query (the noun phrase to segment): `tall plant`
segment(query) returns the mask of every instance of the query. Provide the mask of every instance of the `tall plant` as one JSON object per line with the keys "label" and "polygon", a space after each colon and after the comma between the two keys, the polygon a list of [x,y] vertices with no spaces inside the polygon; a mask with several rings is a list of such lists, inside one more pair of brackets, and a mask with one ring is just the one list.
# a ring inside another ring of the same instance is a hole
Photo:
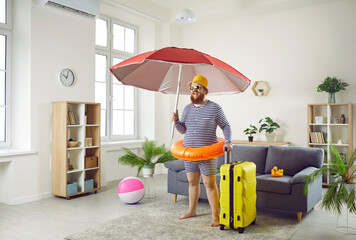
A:
{"label": "tall plant", "polygon": [[355,194],[356,174],[356,148],[351,155],[346,154],[347,158],[343,158],[337,149],[330,142],[330,145],[333,156],[331,160],[331,164],[327,167],[318,169],[308,176],[304,178],[305,184],[304,192],[307,193],[308,189],[308,184],[312,183],[318,178],[323,175],[332,176],[335,182],[330,183],[328,187],[327,191],[322,200],[321,206],[327,210],[335,212],[340,214],[343,206],[345,204],[350,212],[356,213],[356,198]]}
{"label": "tall plant", "polygon": [[127,148],[122,148],[125,152],[127,154],[122,155],[118,160],[118,162],[124,165],[132,166],[132,167],[136,166],[138,167],[137,176],[138,176],[142,168],[146,165],[152,167],[153,167],[158,163],[166,163],[164,162],[175,160],[175,157],[171,154],[169,149],[166,148],[164,144],[160,146],[157,146],[156,142],[152,140],[153,141],[149,141],[146,137],[145,141],[142,145],[143,155],[141,156],[137,155]]}

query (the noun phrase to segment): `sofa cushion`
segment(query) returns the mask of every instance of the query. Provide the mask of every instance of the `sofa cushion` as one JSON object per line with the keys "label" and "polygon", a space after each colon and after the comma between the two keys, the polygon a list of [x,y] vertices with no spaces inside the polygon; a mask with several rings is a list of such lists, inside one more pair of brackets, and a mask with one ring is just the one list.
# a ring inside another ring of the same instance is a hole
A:
{"label": "sofa cushion", "polygon": [[174,161],[169,161],[164,163],[164,165],[165,167],[177,172],[181,171],[185,169],[184,162],[183,160],[172,160]]}
{"label": "sofa cushion", "polygon": [[273,177],[269,174],[264,174],[266,175],[262,175],[256,176],[257,183],[256,190],[259,191],[269,192],[287,195],[291,193],[291,185],[290,181],[292,177],[288,176],[277,177]]}
{"label": "sofa cushion", "polygon": [[233,149],[231,153],[231,160],[232,162],[236,162],[240,161],[243,162],[247,161],[252,162],[256,164],[256,173],[259,174],[264,174],[265,164],[268,147],[266,146],[260,146],[240,145],[233,145]]}
{"label": "sofa cushion", "polygon": [[305,168],[313,166],[311,167],[321,168],[324,156],[323,150],[319,148],[314,148],[287,146],[289,147],[281,146],[274,146],[272,145],[268,147],[268,150],[265,167],[265,174],[270,174],[272,169],[275,165],[279,169],[283,169],[284,175],[293,176]]}

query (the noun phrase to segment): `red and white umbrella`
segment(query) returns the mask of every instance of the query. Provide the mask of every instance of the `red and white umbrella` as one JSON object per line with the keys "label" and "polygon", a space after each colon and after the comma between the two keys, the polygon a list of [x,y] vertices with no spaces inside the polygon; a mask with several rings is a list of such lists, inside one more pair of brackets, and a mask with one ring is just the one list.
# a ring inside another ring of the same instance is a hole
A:
{"label": "red and white umbrella", "polygon": [[204,75],[208,80],[208,84],[209,94],[233,94],[243,92],[249,86],[251,81],[233,67],[222,61],[209,55],[193,49],[170,47],[160,49],[140,54],[119,63],[111,67],[110,70],[117,79],[124,84],[158,92],[176,94],[175,110],[177,109],[179,97],[179,94],[190,94],[188,87],[181,88],[180,85],[186,86],[197,75]]}

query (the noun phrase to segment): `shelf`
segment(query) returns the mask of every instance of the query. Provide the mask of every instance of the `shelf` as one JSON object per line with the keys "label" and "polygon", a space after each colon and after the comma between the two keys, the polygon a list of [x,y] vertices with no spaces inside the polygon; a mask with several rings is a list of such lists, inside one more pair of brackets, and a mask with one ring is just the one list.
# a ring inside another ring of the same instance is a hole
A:
{"label": "shelf", "polygon": [[320,146],[328,146],[328,144],[327,143],[323,144],[325,143],[309,143],[309,145]]}
{"label": "shelf", "polygon": [[[353,105],[350,103],[341,103],[337,104],[307,104],[307,111],[308,112],[307,123],[308,147],[322,148],[325,152],[323,163],[323,167],[327,168],[331,165],[332,155],[331,144],[335,147],[339,149],[340,153],[347,154],[345,153],[352,154],[353,148]],[[332,180],[328,174],[327,176],[323,176],[323,185],[327,186]],[[328,143],[318,143],[320,139],[318,134],[316,134],[321,132],[327,142]],[[317,116],[323,117],[323,123],[319,124],[314,123]],[[343,114],[344,123],[340,123],[340,119]],[[338,144],[338,142],[342,142],[342,144]],[[314,137],[317,136],[317,141]],[[312,140],[315,143],[311,143]]]}
{"label": "shelf", "polygon": [[350,145],[346,144],[339,144],[333,143],[332,145],[336,147],[347,147]]}
{"label": "shelf", "polygon": [[71,148],[67,148],[67,150],[80,150],[85,148],[83,147],[75,147]]}
{"label": "shelf", "polygon": [[88,146],[84,148],[88,149],[92,149],[99,148],[99,146]]}
{"label": "shelf", "polygon": [[[100,175],[101,171],[100,166],[100,147],[101,141],[100,130],[101,110],[100,103],[70,102],[53,102],[52,105],[52,193],[53,195],[67,198],[85,193],[96,191],[100,189]],[[92,168],[85,169],[85,159],[87,155],[96,157],[97,161],[97,165],[88,166]],[[68,142],[70,138],[80,142],[76,147],[68,147]],[[86,179],[93,180],[93,189],[88,189]],[[92,141],[92,146],[84,145],[89,137]],[[69,165],[71,170],[67,170]],[[68,183],[76,183],[71,185]]]}
{"label": "shelf", "polygon": [[99,169],[99,167],[95,167],[91,168],[86,168],[85,171],[87,171]]}
{"label": "shelf", "polygon": [[251,89],[253,92],[255,96],[267,96],[267,95],[270,90],[270,89],[269,85],[267,81],[255,81]]}
{"label": "shelf", "polygon": [[84,170],[82,169],[74,169],[72,170],[68,170],[67,172],[68,174],[72,173],[76,173],[81,172]]}

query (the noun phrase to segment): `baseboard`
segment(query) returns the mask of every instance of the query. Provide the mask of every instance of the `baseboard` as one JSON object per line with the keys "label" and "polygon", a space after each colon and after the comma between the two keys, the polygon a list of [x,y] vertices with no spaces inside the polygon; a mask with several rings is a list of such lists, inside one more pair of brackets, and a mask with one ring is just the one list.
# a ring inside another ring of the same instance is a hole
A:
{"label": "baseboard", "polygon": [[53,197],[53,196],[50,191],[47,193],[40,194],[28,196],[20,198],[16,198],[12,200],[9,204],[12,205],[17,205],[31,202],[48,198]]}

